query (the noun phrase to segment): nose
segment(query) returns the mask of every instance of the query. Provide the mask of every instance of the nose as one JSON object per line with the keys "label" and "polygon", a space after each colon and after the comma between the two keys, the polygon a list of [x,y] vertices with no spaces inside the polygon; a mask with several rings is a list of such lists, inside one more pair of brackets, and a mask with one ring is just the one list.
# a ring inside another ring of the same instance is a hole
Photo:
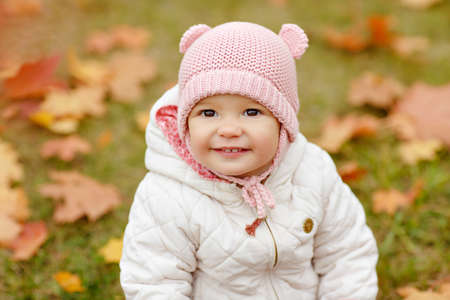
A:
{"label": "nose", "polygon": [[242,131],[241,127],[235,124],[227,122],[226,124],[221,124],[217,130],[218,135],[222,137],[229,138],[238,137],[242,135]]}

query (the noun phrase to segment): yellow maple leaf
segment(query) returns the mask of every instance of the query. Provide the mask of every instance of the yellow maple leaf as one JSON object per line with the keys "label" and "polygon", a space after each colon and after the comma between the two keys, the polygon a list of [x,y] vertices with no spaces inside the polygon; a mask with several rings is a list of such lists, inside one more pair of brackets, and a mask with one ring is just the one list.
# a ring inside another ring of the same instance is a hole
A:
{"label": "yellow maple leaf", "polygon": [[54,116],[48,112],[40,111],[30,115],[30,120],[31,120],[37,124],[38,124],[44,127],[49,127],[52,123],[54,119]]}
{"label": "yellow maple leaf", "polygon": [[54,274],[53,277],[64,290],[70,293],[76,292],[80,292],[84,291],[84,287],[81,285],[81,281],[79,277],[76,275],[69,272],[63,271],[61,271]]}
{"label": "yellow maple leaf", "polygon": [[75,78],[89,85],[101,85],[107,83],[111,75],[110,69],[104,64],[99,61],[91,60],[82,60],[76,55],[75,51],[71,50],[67,54],[68,60],[68,65],[69,73]]}
{"label": "yellow maple leaf", "polygon": [[118,263],[120,260],[122,253],[123,243],[123,239],[121,238],[111,238],[106,245],[99,249],[99,253],[102,255],[107,263]]}
{"label": "yellow maple leaf", "polygon": [[399,153],[404,162],[411,165],[415,164],[421,160],[434,160],[436,157],[436,152],[442,149],[443,145],[440,141],[435,139],[425,140],[427,141],[416,140],[408,142],[401,144],[398,148]]}

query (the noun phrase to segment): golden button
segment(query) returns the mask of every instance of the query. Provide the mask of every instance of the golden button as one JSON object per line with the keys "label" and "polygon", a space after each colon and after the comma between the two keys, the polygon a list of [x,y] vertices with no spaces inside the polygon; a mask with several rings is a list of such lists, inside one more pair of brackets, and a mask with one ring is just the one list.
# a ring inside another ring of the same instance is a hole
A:
{"label": "golden button", "polygon": [[304,232],[309,233],[312,231],[313,227],[313,220],[311,218],[307,218],[304,223],[303,226],[303,228]]}

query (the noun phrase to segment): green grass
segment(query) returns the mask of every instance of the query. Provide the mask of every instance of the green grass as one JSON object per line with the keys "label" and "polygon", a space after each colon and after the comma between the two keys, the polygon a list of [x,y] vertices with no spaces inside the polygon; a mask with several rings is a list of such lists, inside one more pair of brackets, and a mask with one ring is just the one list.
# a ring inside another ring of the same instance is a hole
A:
{"label": "green grass", "polygon": [[[119,281],[119,269],[117,264],[106,264],[97,252],[110,238],[120,237],[126,224],[128,211],[137,184],[144,174],[144,136],[134,124],[134,113],[148,108],[163,92],[167,83],[176,81],[178,68],[182,56],[178,51],[179,38],[190,25],[204,23],[213,26],[232,20],[243,20],[259,23],[277,32],[283,23],[297,23],[311,36],[310,46],[303,58],[297,62],[301,108],[299,116],[301,130],[309,139],[319,135],[321,123],[331,114],[367,110],[351,108],[346,101],[350,80],[368,70],[391,76],[408,85],[418,81],[439,85],[450,82],[450,3],[445,1],[440,5],[424,11],[414,11],[400,6],[397,1],[340,1],[324,0],[318,5],[310,1],[289,1],[286,8],[273,7],[265,1],[143,1],[105,0],[87,1],[84,10],[78,11],[70,7],[69,0],[54,5],[37,33],[30,32],[11,41],[21,55],[38,56],[44,53],[75,47],[81,50],[83,38],[93,29],[103,29],[115,24],[123,23],[145,27],[152,32],[152,41],[148,51],[158,64],[158,77],[148,85],[143,100],[134,105],[110,103],[105,118],[84,120],[78,133],[92,142],[105,130],[113,131],[113,141],[109,146],[69,163],[63,163],[55,159],[43,161],[35,149],[54,135],[25,121],[10,121],[2,137],[16,146],[25,168],[26,176],[23,185],[30,199],[33,220],[44,219],[49,229],[50,237],[35,257],[25,262],[12,262],[8,251],[0,248],[0,299],[123,299]],[[378,268],[380,290],[378,299],[401,299],[394,290],[401,285],[412,285],[422,289],[428,288],[433,281],[450,274],[450,205],[450,156],[447,150],[440,153],[438,159],[432,162],[422,162],[415,166],[407,166],[402,163],[396,151],[399,141],[389,132],[383,131],[375,137],[356,140],[345,145],[340,153],[333,156],[337,164],[349,159],[357,160],[369,173],[361,180],[350,185],[365,207],[368,223],[376,236],[380,253]],[[48,171],[52,169],[76,169],[103,182],[117,185],[126,200],[118,209],[92,224],[84,219],[71,224],[57,225],[52,221],[53,203],[37,194],[38,186],[49,181]],[[395,31],[408,35],[422,35],[430,38],[432,47],[421,58],[401,59],[385,49],[376,49],[358,54],[350,54],[329,48],[319,37],[322,28],[329,25],[343,30],[349,27],[358,13],[363,18],[373,14],[388,14],[396,17]],[[423,190],[413,207],[397,212],[394,216],[373,213],[371,209],[371,194],[378,189],[395,188],[406,191],[420,177],[425,183]],[[65,294],[51,276],[62,269],[79,275],[86,289],[84,293]],[[383,112],[368,110],[378,115]]]}

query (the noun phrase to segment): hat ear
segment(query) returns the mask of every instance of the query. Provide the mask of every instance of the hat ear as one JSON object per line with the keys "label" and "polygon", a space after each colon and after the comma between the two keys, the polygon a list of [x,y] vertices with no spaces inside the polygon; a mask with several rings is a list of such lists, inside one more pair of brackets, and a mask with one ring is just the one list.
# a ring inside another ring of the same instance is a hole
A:
{"label": "hat ear", "polygon": [[197,24],[199,25],[194,25],[189,28],[183,35],[180,41],[179,47],[179,51],[184,54],[194,41],[198,38],[204,33],[210,30],[211,29],[208,25],[202,24]]}
{"label": "hat ear", "polygon": [[306,50],[308,46],[308,39],[304,31],[298,25],[294,24],[283,24],[281,29],[279,35],[285,42],[287,44],[290,51],[294,58],[299,59],[303,55]]}

